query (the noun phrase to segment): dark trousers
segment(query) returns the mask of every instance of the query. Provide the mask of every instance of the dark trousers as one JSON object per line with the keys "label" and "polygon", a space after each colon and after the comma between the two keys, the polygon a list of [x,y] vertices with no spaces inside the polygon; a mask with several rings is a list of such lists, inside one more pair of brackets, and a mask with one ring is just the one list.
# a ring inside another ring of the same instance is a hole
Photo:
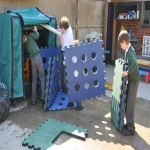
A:
{"label": "dark trousers", "polygon": [[[62,90],[66,95],[68,93],[67,86],[66,76],[65,67],[67,67],[63,64],[63,60],[62,62],[61,69],[61,86]],[[81,106],[81,100],[80,102],[76,101],[77,105],[77,106]],[[72,103],[72,102],[71,101],[71,103]]]}
{"label": "dark trousers", "polygon": [[133,129],[135,129],[134,122],[134,114],[135,104],[137,92],[139,83],[139,80],[135,82],[132,81],[128,82],[127,88],[127,92],[126,107],[126,121],[127,125],[128,125]]}
{"label": "dark trousers", "polygon": [[63,92],[67,94],[67,85],[66,76],[65,67],[67,67],[63,64],[63,60],[62,62],[61,69],[61,87]]}
{"label": "dark trousers", "polygon": [[35,57],[31,60],[32,70],[32,100],[33,102],[36,101],[37,95],[37,76],[39,72],[39,76],[41,83],[41,98],[43,99],[45,88],[45,75],[43,65],[43,63],[40,55],[39,55]]}

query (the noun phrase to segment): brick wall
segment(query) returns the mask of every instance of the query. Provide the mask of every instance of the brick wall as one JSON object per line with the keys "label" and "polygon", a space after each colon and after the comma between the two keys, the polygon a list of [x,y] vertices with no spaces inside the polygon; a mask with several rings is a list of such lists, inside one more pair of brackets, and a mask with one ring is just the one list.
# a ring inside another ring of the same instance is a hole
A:
{"label": "brick wall", "polygon": [[[126,30],[129,31],[131,28],[132,30],[132,38],[137,38],[137,42],[131,42],[131,43],[134,48],[137,55],[142,55],[142,51],[143,37],[145,35],[149,35],[150,37],[150,26],[149,28],[145,28],[141,27],[141,21],[140,19],[138,20],[117,20],[116,27],[117,28],[116,31],[116,55],[117,59],[119,57],[121,57],[120,52],[121,49],[119,43],[117,41],[118,35],[120,31],[121,25],[123,25]],[[141,19],[141,15],[140,13],[140,17]]]}

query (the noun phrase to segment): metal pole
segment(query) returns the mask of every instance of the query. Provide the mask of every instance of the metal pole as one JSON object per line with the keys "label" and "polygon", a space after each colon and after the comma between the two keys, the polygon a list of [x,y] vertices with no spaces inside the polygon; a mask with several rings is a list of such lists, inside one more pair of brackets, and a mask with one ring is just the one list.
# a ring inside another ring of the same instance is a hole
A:
{"label": "metal pole", "polygon": [[75,39],[77,40],[79,37],[79,13],[78,15],[79,11],[78,12],[79,8],[79,0],[76,0],[76,21],[75,34]]}

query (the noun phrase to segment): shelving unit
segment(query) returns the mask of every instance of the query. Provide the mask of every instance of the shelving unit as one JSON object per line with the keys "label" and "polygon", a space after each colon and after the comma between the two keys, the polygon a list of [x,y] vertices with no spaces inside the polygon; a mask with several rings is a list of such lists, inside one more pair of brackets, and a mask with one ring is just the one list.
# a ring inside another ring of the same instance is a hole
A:
{"label": "shelving unit", "polygon": [[[134,42],[132,44],[136,46],[137,46],[138,51],[138,53],[140,49],[138,45],[142,41],[139,39],[140,35],[141,34],[136,34],[138,33],[145,34],[142,32],[146,32],[144,28],[142,27],[149,27],[150,25],[150,1],[145,0],[141,1],[143,0],[113,0],[109,1],[105,0],[105,8],[104,27],[104,49],[108,49],[108,43],[112,43],[110,49],[111,47],[110,56],[108,57],[111,57],[111,64],[114,64],[116,56],[117,40],[116,38],[119,30],[117,26],[119,25],[119,29],[122,24],[127,24],[126,30],[130,31],[130,29],[133,30],[133,35],[131,30],[130,37],[130,42]],[[114,4],[114,10],[112,24],[113,22],[112,29],[112,38],[111,42],[107,42],[110,41],[110,37],[108,35],[110,32],[109,28],[108,30],[109,22],[109,6],[110,4]],[[134,18],[126,19],[128,18],[118,19],[119,14],[126,13],[126,15],[129,11],[133,11],[134,10],[136,14],[136,17]],[[139,30],[141,31],[137,31],[137,28],[141,29]],[[133,27],[136,26],[136,28]],[[149,28],[148,31],[149,33]]]}
{"label": "shelving unit", "polygon": [[[121,20],[119,19],[123,20],[121,19],[132,20],[137,20],[141,19],[139,17],[139,4],[134,2],[135,3],[131,2],[127,2],[129,3],[116,3],[115,8],[115,10],[114,19]],[[135,14],[131,12],[134,10]],[[121,16],[120,17],[120,18],[117,17]]]}

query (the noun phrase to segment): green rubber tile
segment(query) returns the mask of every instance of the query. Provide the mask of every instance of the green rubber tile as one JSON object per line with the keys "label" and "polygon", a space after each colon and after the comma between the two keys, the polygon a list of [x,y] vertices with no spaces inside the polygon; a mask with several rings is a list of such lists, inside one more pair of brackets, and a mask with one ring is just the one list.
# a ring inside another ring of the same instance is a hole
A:
{"label": "green rubber tile", "polygon": [[51,147],[52,146],[54,141],[61,133],[65,133],[73,137],[78,138],[82,140],[84,140],[88,133],[88,130],[84,128],[75,126],[76,125],[67,124],[67,123],[52,119],[49,119],[47,120],[35,130],[26,138],[24,140],[22,143],[23,146],[29,146],[27,147],[41,150],[46,150],[46,149]]}
{"label": "green rubber tile", "polygon": [[111,110],[110,108],[111,116],[111,120],[115,127],[115,128],[120,129],[121,129],[120,126],[123,126],[124,113],[125,103],[126,96],[127,84],[127,78],[122,78],[122,71],[126,68],[125,61],[121,60],[122,59],[117,59],[115,62],[114,76],[113,79],[113,89],[112,93]]}

